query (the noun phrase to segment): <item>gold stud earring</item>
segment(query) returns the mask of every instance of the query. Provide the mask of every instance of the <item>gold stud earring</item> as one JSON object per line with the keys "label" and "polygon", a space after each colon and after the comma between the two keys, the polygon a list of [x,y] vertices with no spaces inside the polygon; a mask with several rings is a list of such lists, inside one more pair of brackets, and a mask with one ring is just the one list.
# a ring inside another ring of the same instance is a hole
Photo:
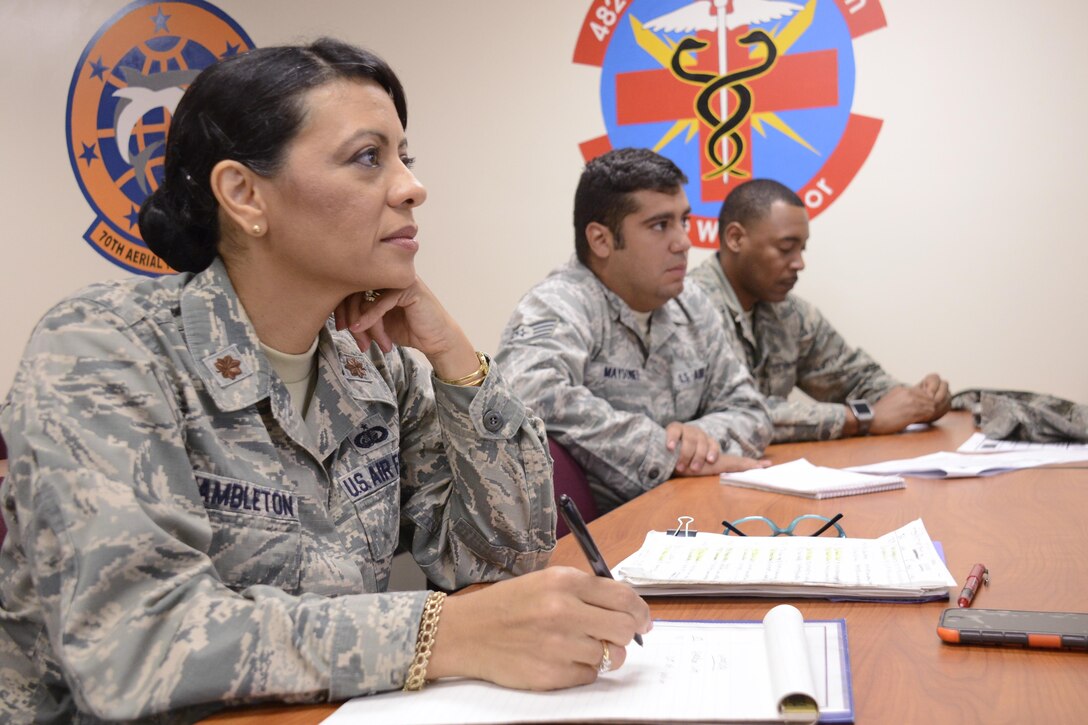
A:
{"label": "gold stud earring", "polygon": [[260,235],[262,231],[262,227],[258,224],[254,224],[252,227],[252,231],[254,235]]}

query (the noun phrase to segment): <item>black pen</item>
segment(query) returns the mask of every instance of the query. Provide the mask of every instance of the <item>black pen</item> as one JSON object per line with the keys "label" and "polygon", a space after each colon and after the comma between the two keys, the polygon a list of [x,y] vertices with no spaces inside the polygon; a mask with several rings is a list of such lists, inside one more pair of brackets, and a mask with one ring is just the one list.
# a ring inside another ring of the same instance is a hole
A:
{"label": "black pen", "polygon": [[[560,513],[590,564],[595,574],[600,577],[614,579],[608,566],[591,536],[581,515],[572,499],[567,494],[561,494],[558,500]],[[640,634],[634,633],[634,641],[642,647],[643,642]]]}
{"label": "black pen", "polygon": [[829,520],[818,530],[811,536],[818,536],[832,526],[839,520],[843,517],[843,513],[839,513],[833,517]]}

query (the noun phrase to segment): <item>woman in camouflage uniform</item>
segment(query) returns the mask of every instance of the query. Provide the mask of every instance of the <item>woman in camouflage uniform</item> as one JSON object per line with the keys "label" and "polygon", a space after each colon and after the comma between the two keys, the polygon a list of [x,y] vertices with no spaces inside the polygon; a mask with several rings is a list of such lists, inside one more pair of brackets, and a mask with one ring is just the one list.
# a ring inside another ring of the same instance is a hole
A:
{"label": "woman in camouflage uniform", "polygon": [[[407,156],[405,99],[398,79],[379,57],[333,40],[308,46],[259,49],[212,66],[193,82],[175,111],[158,188],[140,210],[140,231],[151,249],[182,274],[91,286],[53,308],[34,331],[0,420],[10,448],[10,474],[1,491],[9,533],[0,557],[0,720],[58,722],[147,718],[192,720],[224,705],[271,699],[294,701],[340,700],[448,676],[476,677],[515,687],[546,689],[589,682],[603,663],[621,665],[628,640],[649,628],[648,609],[627,587],[572,570],[541,570],[554,544],[555,511],[543,428],[415,274],[416,230],[412,210],[426,198]],[[506,580],[445,602],[439,592],[386,593],[392,556],[408,549],[437,588],[451,590],[476,582]]]}

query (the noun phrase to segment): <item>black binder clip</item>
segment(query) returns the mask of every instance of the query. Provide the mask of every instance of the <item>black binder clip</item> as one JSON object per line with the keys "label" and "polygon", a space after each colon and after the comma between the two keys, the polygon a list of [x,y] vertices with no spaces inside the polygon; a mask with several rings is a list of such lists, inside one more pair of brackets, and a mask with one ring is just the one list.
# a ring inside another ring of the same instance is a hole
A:
{"label": "black binder clip", "polygon": [[664,532],[668,535],[680,537],[696,537],[697,531],[690,528],[690,526],[693,522],[694,518],[690,516],[680,516],[678,519],[678,528]]}

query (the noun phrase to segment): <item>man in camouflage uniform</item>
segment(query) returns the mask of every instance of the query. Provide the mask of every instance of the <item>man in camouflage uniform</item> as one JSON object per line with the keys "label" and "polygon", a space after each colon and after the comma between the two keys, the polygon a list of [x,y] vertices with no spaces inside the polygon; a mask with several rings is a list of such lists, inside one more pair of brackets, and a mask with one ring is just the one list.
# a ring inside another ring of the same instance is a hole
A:
{"label": "man in camouflage uniform", "polygon": [[[870,433],[895,433],[913,423],[932,422],[949,410],[949,384],[935,374],[927,375],[918,385],[907,387],[895,380],[861,349],[851,348],[813,305],[790,293],[804,267],[803,254],[809,235],[808,214],[801,199],[785,186],[768,179],[756,179],[737,186],[724,201],[719,217],[720,251],[692,271],[692,277],[713,301],[735,348],[742,352],[770,409],[776,442],[832,439]],[[795,386],[813,400],[788,400]]]}
{"label": "man in camouflage uniform", "polygon": [[0,559],[0,722],[94,722],[88,711],[110,719],[132,719],[171,710],[170,720],[191,721],[223,705],[273,697],[287,701],[334,700],[400,687],[405,681],[427,592],[384,593],[397,547],[409,549],[432,583],[448,589],[523,573],[544,566],[554,543],[554,507],[542,426],[511,393],[495,367],[478,388],[439,383],[404,350],[360,352],[352,337],[328,327],[319,334],[316,385],[305,421],[292,406],[287,389],[269,366],[222,263],[218,259],[205,272],[95,286],[55,307],[39,324],[28,346],[0,420],[10,453],[10,473],[0,492],[9,532]]}
{"label": "man in camouflage uniform", "polygon": [[766,411],[747,371],[731,351],[707,299],[696,289],[683,286],[689,242],[686,230],[690,208],[681,185],[687,181],[671,161],[645,149],[619,149],[588,163],[575,196],[576,257],[532,289],[521,301],[504,330],[497,355],[518,394],[545,422],[549,432],[585,469],[598,507],[604,512],[676,475],[700,475],[761,465],[741,456],[759,456],[772,433]]}

